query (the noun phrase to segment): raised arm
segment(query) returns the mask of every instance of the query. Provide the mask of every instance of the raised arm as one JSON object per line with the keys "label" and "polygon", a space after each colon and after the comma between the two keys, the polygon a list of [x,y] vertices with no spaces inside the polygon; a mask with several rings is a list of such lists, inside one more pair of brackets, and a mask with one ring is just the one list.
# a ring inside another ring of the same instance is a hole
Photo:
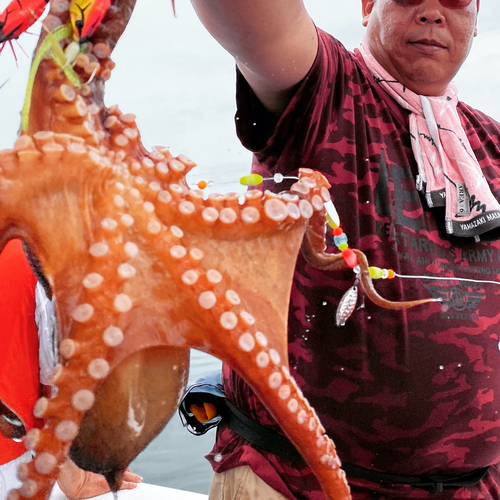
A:
{"label": "raised arm", "polygon": [[277,115],[281,114],[291,98],[295,85],[301,81],[307,73],[315,58],[317,50],[317,37],[315,27],[304,6],[302,0],[191,0],[198,15],[205,26],[212,35],[235,59],[238,67],[260,100],[268,110]]}

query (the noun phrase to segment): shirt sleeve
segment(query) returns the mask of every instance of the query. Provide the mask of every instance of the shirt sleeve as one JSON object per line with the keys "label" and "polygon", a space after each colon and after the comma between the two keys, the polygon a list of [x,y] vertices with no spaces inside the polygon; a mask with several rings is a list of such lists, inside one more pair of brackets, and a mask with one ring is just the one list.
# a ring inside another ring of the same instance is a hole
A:
{"label": "shirt sleeve", "polygon": [[236,126],[238,136],[243,145],[255,154],[254,169],[257,173],[266,174],[279,172],[285,174],[297,170],[307,157],[313,153],[314,148],[328,129],[336,123],[338,114],[342,112],[343,103],[349,90],[349,75],[354,65],[351,55],[341,43],[330,35],[318,29],[318,53],[310,70],[299,86],[282,116],[278,119],[266,110],[257,98],[241,73],[237,72],[237,103]]}

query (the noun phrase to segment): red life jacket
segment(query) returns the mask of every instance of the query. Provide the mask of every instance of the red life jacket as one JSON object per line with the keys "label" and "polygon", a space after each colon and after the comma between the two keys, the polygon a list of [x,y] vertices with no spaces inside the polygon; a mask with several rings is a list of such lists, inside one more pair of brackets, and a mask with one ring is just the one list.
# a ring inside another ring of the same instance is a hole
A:
{"label": "red life jacket", "polygon": [[[0,400],[20,418],[27,430],[39,426],[40,422],[33,415],[33,407],[40,395],[39,368],[39,344],[37,327],[35,321],[35,289],[37,281],[25,257],[20,240],[12,240],[5,247],[0,256]],[[0,434],[0,464],[6,463],[22,455],[26,450],[23,444],[6,438]]]}

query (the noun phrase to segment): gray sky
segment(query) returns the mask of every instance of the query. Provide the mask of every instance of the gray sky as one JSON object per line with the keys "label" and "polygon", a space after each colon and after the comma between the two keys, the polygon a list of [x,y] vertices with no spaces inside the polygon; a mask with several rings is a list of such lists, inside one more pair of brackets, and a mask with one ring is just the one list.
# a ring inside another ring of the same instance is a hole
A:
{"label": "gray sky", "polygon": [[[144,144],[149,148],[154,145],[170,146],[174,154],[185,153],[200,165],[190,176],[193,181],[203,178],[218,182],[218,192],[236,189],[229,182],[238,180],[240,175],[248,170],[251,155],[240,146],[234,132],[234,84],[235,76],[233,60],[207,33],[196,17],[188,0],[176,0],[177,18],[173,17],[170,0],[139,0],[132,19],[113,56],[117,66],[107,86],[106,105],[118,104],[122,111],[136,113]],[[469,58],[456,79],[461,100],[483,111],[500,121],[500,31],[497,26],[500,15],[500,2],[496,0],[481,0],[478,34]],[[15,67],[10,51],[8,47],[0,56],[0,85],[10,79],[0,91],[0,149],[10,147],[17,136],[29,59],[18,49],[19,69]],[[363,33],[360,0],[305,0],[306,6],[317,25],[339,38],[351,50],[358,45]],[[30,55],[36,38],[25,34],[19,42]],[[0,0],[1,9],[6,4],[7,0]]]}

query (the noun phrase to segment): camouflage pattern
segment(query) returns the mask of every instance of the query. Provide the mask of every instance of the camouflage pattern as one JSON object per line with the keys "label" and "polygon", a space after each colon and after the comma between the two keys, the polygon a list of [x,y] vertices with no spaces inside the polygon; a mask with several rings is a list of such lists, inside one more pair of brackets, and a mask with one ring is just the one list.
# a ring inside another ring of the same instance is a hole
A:
{"label": "camouflage pattern", "polygon": [[[237,128],[244,145],[255,152],[253,169],[262,174],[293,174],[301,166],[321,171],[333,186],[331,192],[350,246],[365,251],[371,265],[393,269],[399,274],[429,277],[378,281],[374,284],[383,297],[393,300],[411,300],[434,296],[443,301],[404,311],[387,311],[361,299],[344,327],[335,327],[336,304],[354,281],[353,272],[323,272],[298,259],[289,312],[289,352],[291,371],[337,446],[339,457],[347,463],[391,474],[419,475],[424,473],[454,475],[491,465],[488,475],[475,487],[446,490],[438,495],[404,485],[382,485],[362,480],[350,480],[354,499],[417,498],[458,499],[500,499],[500,306],[500,284],[454,280],[452,276],[478,280],[500,281],[500,242],[497,234],[485,234],[481,241],[446,236],[443,209],[429,209],[414,185],[417,168],[410,146],[407,113],[374,82],[357,51],[350,53],[331,36],[319,30],[320,48],[315,62],[278,124],[266,113],[239,74]],[[324,497],[310,471],[252,447],[222,425],[214,448],[208,457],[217,473],[246,463],[268,484],[291,500],[320,500]],[[500,124],[460,102],[458,110],[472,147],[495,197],[500,195]],[[264,425],[274,426],[273,420],[241,378],[224,367],[224,384],[229,398],[245,413]],[[268,183],[265,188],[282,191],[285,184]]]}

